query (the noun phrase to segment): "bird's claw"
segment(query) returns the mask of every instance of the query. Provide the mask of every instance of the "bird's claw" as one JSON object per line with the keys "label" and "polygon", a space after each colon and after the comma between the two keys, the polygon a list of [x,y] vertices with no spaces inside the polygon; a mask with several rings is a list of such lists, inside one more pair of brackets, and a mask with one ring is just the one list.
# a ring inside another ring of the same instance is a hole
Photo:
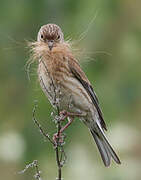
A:
{"label": "bird's claw", "polygon": [[62,143],[65,141],[63,140],[64,138],[61,134],[60,132],[58,136],[58,133],[55,133],[53,136],[53,140],[57,146],[57,143],[63,144]]}
{"label": "bird's claw", "polygon": [[68,112],[65,110],[64,110],[59,113],[60,117],[60,121],[62,121],[66,118],[68,117]]}

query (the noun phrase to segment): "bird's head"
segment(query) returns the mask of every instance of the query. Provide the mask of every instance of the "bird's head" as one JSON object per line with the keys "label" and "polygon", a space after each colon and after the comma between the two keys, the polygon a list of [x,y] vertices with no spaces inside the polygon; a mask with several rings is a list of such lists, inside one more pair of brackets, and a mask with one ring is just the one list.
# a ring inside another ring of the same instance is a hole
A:
{"label": "bird's head", "polygon": [[61,43],[64,42],[64,36],[60,27],[55,24],[49,24],[42,26],[39,31],[38,33],[37,40],[39,42],[43,42],[47,43],[50,51],[51,51],[54,46],[56,46],[57,43]]}

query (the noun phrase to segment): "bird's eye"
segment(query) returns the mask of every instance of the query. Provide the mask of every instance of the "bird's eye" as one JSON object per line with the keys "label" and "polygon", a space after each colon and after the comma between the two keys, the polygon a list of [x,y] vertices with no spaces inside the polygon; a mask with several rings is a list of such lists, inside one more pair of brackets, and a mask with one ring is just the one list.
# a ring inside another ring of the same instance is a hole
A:
{"label": "bird's eye", "polygon": [[41,39],[43,39],[43,35],[41,35]]}
{"label": "bird's eye", "polygon": [[58,35],[57,39],[60,39],[60,35]]}

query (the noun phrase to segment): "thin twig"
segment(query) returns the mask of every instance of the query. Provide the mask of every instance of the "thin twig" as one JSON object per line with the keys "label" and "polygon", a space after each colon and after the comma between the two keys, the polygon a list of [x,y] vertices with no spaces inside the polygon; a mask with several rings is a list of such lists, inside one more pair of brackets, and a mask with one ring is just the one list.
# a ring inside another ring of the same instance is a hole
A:
{"label": "thin twig", "polygon": [[[32,115],[34,123],[36,124],[39,129],[41,134],[46,138],[48,139],[51,144],[52,144],[54,148],[55,147],[56,160],[58,169],[58,174],[56,179],[59,180],[63,179],[62,178],[62,168],[65,163],[66,159],[66,155],[64,151],[64,147],[63,146],[64,142],[62,143],[60,143],[61,138],[60,136],[61,124],[61,120],[62,116],[61,118],[59,111],[59,107],[57,105],[57,117],[55,119],[57,123],[57,135],[56,142],[53,141],[50,137],[48,133],[45,133],[39,122],[37,120],[35,116],[36,108],[37,108],[37,104],[36,103],[33,109],[32,114]],[[37,171],[38,170],[38,166],[36,166]],[[39,180],[41,180],[40,178]]]}
{"label": "thin twig", "polygon": [[67,157],[65,152],[64,149],[63,145],[61,145],[59,151],[60,149],[60,160],[59,158],[61,169],[63,167],[66,162]]}
{"label": "thin twig", "polygon": [[[58,138],[56,140],[57,145],[55,150],[56,152],[56,159],[58,167],[58,176],[57,180],[61,180],[62,174],[62,168],[61,170],[62,167],[60,162],[59,151],[59,142],[60,138],[59,140],[61,127],[61,122],[60,118],[58,119],[57,120],[57,136]],[[58,117],[60,115],[59,112],[59,108],[57,105],[57,111]]]}
{"label": "thin twig", "polygon": [[40,124],[37,120],[35,116],[35,112],[36,112],[37,105],[35,105],[32,112],[32,115],[34,123],[36,124],[39,129],[41,134],[51,142],[51,145],[52,143],[55,147],[55,143],[54,142],[50,137],[48,133],[45,133]]}
{"label": "thin twig", "polygon": [[37,160],[34,160],[35,165],[34,165],[36,170],[36,174],[34,175],[35,179],[42,180],[41,175],[40,177],[41,172],[39,171],[38,162]]}
{"label": "thin twig", "polygon": [[30,168],[36,167],[35,168],[36,175],[35,173],[34,178],[38,180],[42,180],[41,175],[41,171],[39,171],[38,162],[39,161],[35,160],[33,162],[27,165],[26,166],[23,170],[19,172],[19,174],[23,174],[24,173]]}

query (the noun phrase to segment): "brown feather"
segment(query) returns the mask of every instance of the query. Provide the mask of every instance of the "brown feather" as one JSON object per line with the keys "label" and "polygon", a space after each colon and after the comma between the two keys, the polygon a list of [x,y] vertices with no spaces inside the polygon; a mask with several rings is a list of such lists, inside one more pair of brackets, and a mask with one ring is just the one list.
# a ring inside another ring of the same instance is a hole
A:
{"label": "brown feather", "polygon": [[71,70],[71,71],[78,80],[83,86],[86,90],[90,97],[92,101],[95,106],[95,108],[96,108],[99,115],[101,125],[103,129],[107,130],[105,121],[104,120],[101,109],[100,108],[98,99],[95,92],[94,91],[90,83],[85,74],[82,70],[80,66],[76,60],[72,59],[69,62],[69,66]]}

